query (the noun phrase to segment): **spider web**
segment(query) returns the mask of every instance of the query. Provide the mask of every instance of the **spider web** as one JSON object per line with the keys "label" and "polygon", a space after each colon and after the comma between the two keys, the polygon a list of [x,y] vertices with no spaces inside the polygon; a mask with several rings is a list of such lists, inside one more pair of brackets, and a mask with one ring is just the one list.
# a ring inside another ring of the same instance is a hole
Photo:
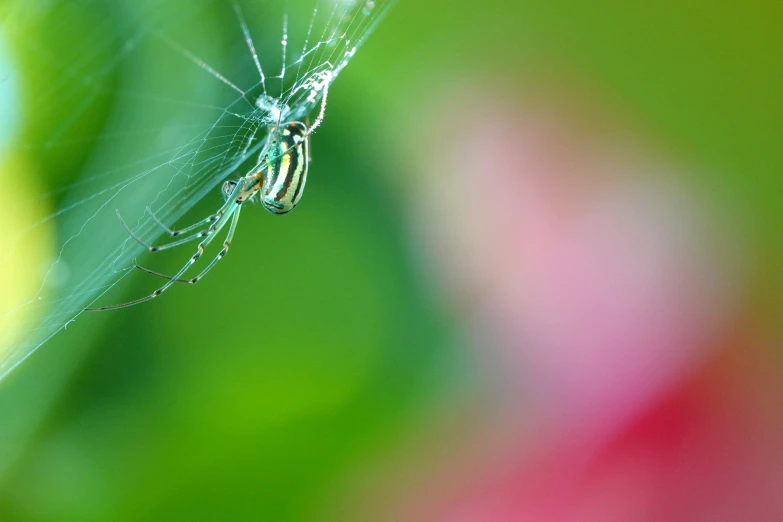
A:
{"label": "spider web", "polygon": [[[150,244],[165,233],[144,211],[147,205],[163,223],[185,225],[180,219],[202,198],[215,195],[224,180],[237,179],[257,166],[270,128],[279,122],[313,120],[327,91],[390,8],[394,0],[270,0],[139,2],[108,0],[85,0],[71,3],[11,2],[0,15],[6,44],[0,45],[0,103],[7,108],[24,98],[30,113],[49,115],[45,131],[23,133],[11,149],[52,171],[50,186],[17,182],[20,206],[49,207],[42,213],[19,217],[13,229],[0,230],[5,243],[0,253],[0,272],[6,276],[19,269],[19,258],[29,251],[30,238],[50,234],[54,247],[32,285],[14,299],[0,301],[0,380],[92,305],[114,304],[100,298],[135,270],[135,258],[144,251],[122,228],[114,212],[119,211],[136,235]],[[69,51],[58,50],[56,42],[24,36],[37,33],[77,40]],[[33,73],[11,63],[12,48],[32,65]],[[57,170],[75,173],[62,185]],[[81,165],[69,159],[85,150]],[[10,114],[7,121],[24,120],[24,114]],[[83,16],[90,17],[95,23],[81,26]],[[0,130],[0,143],[7,138]]]}

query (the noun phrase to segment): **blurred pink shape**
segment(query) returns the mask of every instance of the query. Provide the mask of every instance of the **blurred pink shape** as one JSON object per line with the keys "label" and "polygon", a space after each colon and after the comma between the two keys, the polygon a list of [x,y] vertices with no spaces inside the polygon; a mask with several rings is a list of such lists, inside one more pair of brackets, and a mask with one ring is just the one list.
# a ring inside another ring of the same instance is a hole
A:
{"label": "blurred pink shape", "polygon": [[442,113],[463,116],[456,108],[470,106],[471,100],[482,99],[481,108],[466,125],[439,115],[424,120],[455,131],[438,134],[438,129],[424,129],[427,135],[444,137],[423,158],[416,225],[449,293],[466,309],[472,309],[481,354],[501,369],[500,380],[512,386],[513,408],[531,409],[558,432],[575,428],[585,437],[600,437],[601,432],[614,431],[642,406],[703,360],[732,306],[733,282],[728,257],[711,242],[718,226],[707,219],[688,186],[657,164],[605,146],[586,133],[580,135],[544,108],[532,107],[525,112],[509,102],[474,93],[451,98]]}
{"label": "blurred pink shape", "polygon": [[[443,475],[435,473],[416,495],[407,495],[399,518],[408,521],[491,522],[521,521],[582,522],[609,522],[774,521],[783,520],[783,499],[779,487],[783,480],[783,430],[778,401],[769,401],[767,393],[781,394],[780,385],[764,390],[736,371],[738,361],[732,359],[727,366],[715,368],[676,390],[620,432],[585,463],[583,448],[572,447],[531,455],[520,446],[517,454],[510,450],[490,468],[482,470],[467,462]],[[476,450],[469,446],[464,455]]]}
{"label": "blurred pink shape", "polygon": [[[457,93],[425,120],[438,122],[437,128],[422,128],[429,144],[416,163],[424,166],[417,181],[414,226],[448,297],[471,328],[479,354],[494,372],[490,378],[495,396],[458,441],[440,471],[426,472],[420,491],[403,502],[404,520],[492,521],[523,520],[627,521],[632,520],[779,520],[783,503],[770,485],[783,479],[779,422],[771,423],[766,407],[742,409],[743,398],[760,399],[740,386],[729,391],[708,379],[687,386],[715,357],[721,340],[736,329],[741,266],[716,239],[727,232],[681,174],[628,144],[613,142],[558,116],[556,111],[529,103],[525,109],[487,93]],[[480,99],[480,107],[465,124],[463,107],[475,107]]]}

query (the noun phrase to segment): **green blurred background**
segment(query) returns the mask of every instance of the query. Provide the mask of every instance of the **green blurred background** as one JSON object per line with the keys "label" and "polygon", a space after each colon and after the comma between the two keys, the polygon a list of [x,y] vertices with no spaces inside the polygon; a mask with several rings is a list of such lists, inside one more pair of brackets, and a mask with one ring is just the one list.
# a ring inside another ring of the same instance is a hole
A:
{"label": "green blurred background", "polygon": [[[752,251],[752,275],[743,294],[762,324],[781,324],[783,176],[780,126],[783,119],[783,8],[781,2],[674,2],[403,1],[391,11],[332,88],[324,127],[314,136],[312,173],[302,205],[286,219],[275,219],[258,207],[245,209],[231,254],[196,288],[174,289],[156,302],[109,314],[82,316],[0,384],[0,520],[335,520],[347,518],[370,484],[383,483],[385,474],[438,420],[481,391],[482,366],[465,347],[469,342],[458,308],[447,305],[412,236],[409,199],[417,190],[415,127],[446,83],[487,84],[512,96],[540,78],[563,75],[583,78],[671,155],[705,168],[692,175],[726,205],[719,212],[739,217],[745,248]],[[183,111],[173,104],[149,104],[149,113],[127,93],[147,81],[169,96],[192,96],[224,106],[226,94],[204,72],[141,41],[129,58],[114,64],[135,19],[177,17],[179,0],[139,7],[120,2],[3,1],[3,38],[21,86],[17,148],[10,148],[8,164],[24,166],[2,180],[23,195],[32,190],[48,193],[14,226],[24,226],[63,207],[69,195],[56,189],[77,183],[94,158],[90,139],[50,150],[24,145],[42,143],[72,110],[57,101],[90,97],[89,107],[68,132],[99,138],[117,127],[118,110],[143,129]],[[228,2],[208,2],[170,35],[209,43],[196,53],[239,83],[254,75]],[[156,285],[137,274],[125,279],[101,304],[131,299]],[[42,240],[47,260],[83,217],[67,223],[50,222]],[[134,155],[144,155],[145,141],[126,138],[116,158],[100,158],[104,165],[130,163]],[[263,3],[244,6],[258,35],[280,23],[262,21]],[[212,212],[220,200],[216,192],[199,203],[183,222]],[[155,270],[173,273],[183,262],[175,254],[153,262]],[[459,110],[467,127],[481,110],[482,101]],[[174,92],[180,76],[193,74],[193,93]],[[143,209],[145,194],[130,200]],[[304,11],[291,1],[292,18]],[[84,48],[95,53],[85,62]]]}

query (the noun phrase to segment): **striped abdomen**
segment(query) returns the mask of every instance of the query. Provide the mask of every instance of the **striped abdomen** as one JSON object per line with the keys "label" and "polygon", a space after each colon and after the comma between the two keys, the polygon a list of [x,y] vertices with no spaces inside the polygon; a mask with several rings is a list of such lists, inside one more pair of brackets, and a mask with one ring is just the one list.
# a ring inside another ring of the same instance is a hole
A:
{"label": "striped abdomen", "polygon": [[306,136],[307,128],[302,122],[290,122],[280,126],[279,130],[263,161],[268,161],[261,192],[261,203],[269,211],[274,214],[284,214],[290,211],[298,204],[305,187],[308,169],[308,144]]}

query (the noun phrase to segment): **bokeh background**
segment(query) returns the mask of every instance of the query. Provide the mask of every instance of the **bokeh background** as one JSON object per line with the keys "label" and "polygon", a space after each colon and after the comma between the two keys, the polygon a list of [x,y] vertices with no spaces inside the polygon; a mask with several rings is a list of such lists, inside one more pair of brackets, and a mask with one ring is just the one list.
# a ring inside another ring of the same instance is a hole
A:
{"label": "bokeh background", "polygon": [[[783,330],[783,211],[783,8],[779,2],[464,1],[400,1],[332,87],[325,126],[314,136],[312,174],[301,207],[281,220],[257,208],[245,209],[231,254],[197,288],[176,288],[152,303],[113,313],[82,316],[0,384],[0,521],[173,520],[606,521],[783,520]],[[97,144],[131,113],[142,129],[160,116],[160,104],[127,103],[140,77],[164,87],[193,65],[146,47],[124,49],[116,36],[128,30],[130,2],[28,2],[3,1],[0,100],[0,241],[38,222],[2,266],[0,300],[6,310],[29,297],[73,226],[58,215],[93,162],[129,164],[145,142],[126,137],[109,158],[95,159]],[[247,58],[235,21],[229,2],[205,2],[176,35],[201,35],[214,44],[209,63],[222,71]],[[70,130],[82,139],[42,146],[81,99],[89,106]],[[137,273],[105,297],[116,303],[145,293],[148,281]],[[280,24],[263,19],[264,2],[245,1],[257,32]],[[145,10],[158,21],[175,15],[185,2],[171,0]],[[175,254],[155,261],[154,268],[171,273],[183,260]],[[207,215],[219,200],[217,194],[199,203],[189,216]],[[214,79],[196,68],[197,81],[214,88]],[[290,0],[292,17],[308,11]]]}

